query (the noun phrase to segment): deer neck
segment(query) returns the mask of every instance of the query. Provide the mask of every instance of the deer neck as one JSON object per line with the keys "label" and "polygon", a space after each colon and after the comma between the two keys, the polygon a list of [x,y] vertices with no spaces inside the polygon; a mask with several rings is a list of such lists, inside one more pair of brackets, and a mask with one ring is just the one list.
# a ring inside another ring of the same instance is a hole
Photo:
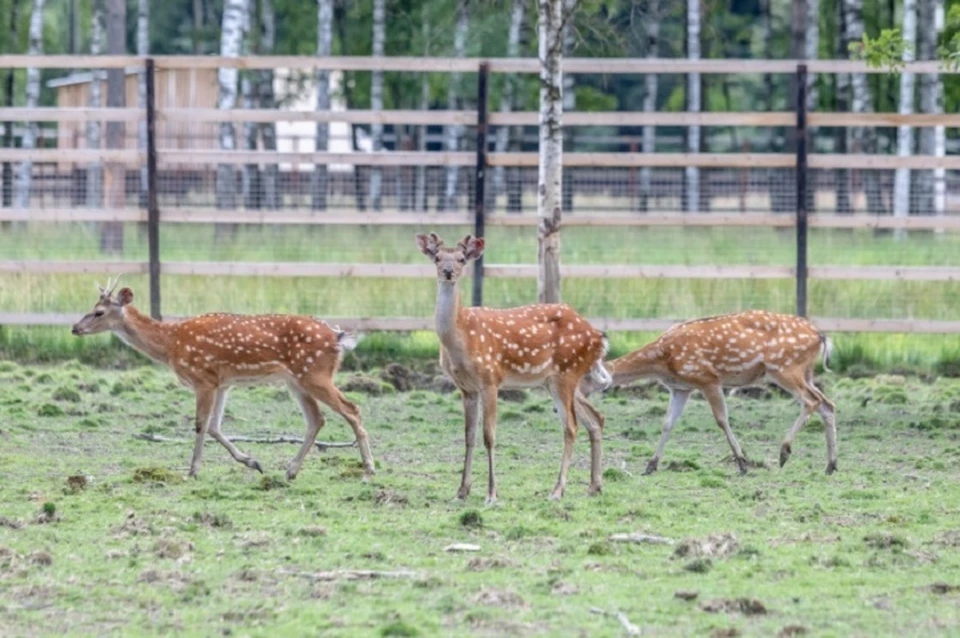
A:
{"label": "deer neck", "polygon": [[441,281],[438,285],[437,302],[435,312],[435,326],[441,345],[455,358],[465,357],[465,344],[462,334],[460,323],[462,310],[459,291],[459,285],[455,282],[447,283]]}
{"label": "deer neck", "polygon": [[655,344],[651,344],[632,353],[619,358],[609,363],[607,367],[614,379],[614,383],[621,384],[636,380],[659,376],[664,369],[662,364],[661,351]]}
{"label": "deer neck", "polygon": [[155,361],[165,364],[169,363],[168,357],[172,334],[169,325],[145,315],[132,306],[128,305],[123,308],[124,321],[121,326],[113,332],[126,343]]}

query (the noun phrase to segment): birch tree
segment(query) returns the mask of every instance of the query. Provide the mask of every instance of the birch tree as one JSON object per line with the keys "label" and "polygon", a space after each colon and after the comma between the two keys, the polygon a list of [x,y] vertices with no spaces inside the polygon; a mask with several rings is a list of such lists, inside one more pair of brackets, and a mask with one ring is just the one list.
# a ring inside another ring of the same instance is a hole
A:
{"label": "birch tree", "polygon": [[[414,210],[419,211],[425,211],[427,207],[426,185],[427,181],[427,167],[421,163],[416,168],[414,195]],[[429,5],[425,3],[421,8],[421,30],[423,41],[423,56],[429,56],[431,34]],[[429,110],[431,93],[429,72],[420,73],[421,91],[419,107],[421,111]],[[420,153],[427,152],[427,126],[421,126],[418,131],[417,148]]]}
{"label": "birch tree", "polygon": [[[858,43],[862,41],[864,30],[862,0],[842,0],[845,49],[848,52],[850,43]],[[852,92],[851,110],[856,113],[873,113],[872,97],[865,73],[852,73],[850,77]],[[876,152],[876,133],[872,127],[855,127],[848,130],[847,152],[868,154]],[[880,190],[879,177],[876,170],[863,170],[863,181],[866,192],[868,212],[879,215],[885,211]]]}
{"label": "birch tree", "polygon": [[[700,24],[701,13],[700,0],[686,0],[687,30],[686,28],[687,58],[692,61],[700,60]],[[700,199],[700,180],[699,169],[693,165],[685,168],[685,212],[694,212],[698,210]],[[687,110],[692,113],[699,113],[701,109],[701,86],[699,73],[687,73]],[[693,154],[698,153],[700,149],[700,126],[692,125],[688,128],[687,139],[687,152]]]}
{"label": "birch tree", "polygon": [[[244,26],[248,20],[248,0],[225,0],[222,19],[220,55],[224,57],[239,57],[244,36]],[[236,185],[236,171],[232,164],[224,163],[219,165],[216,182],[216,198],[218,209],[235,209],[237,204],[235,195]],[[237,103],[238,81],[239,72],[236,68],[221,67],[218,71],[218,79],[219,91],[218,108],[225,111],[234,109]],[[237,147],[236,130],[231,122],[221,122],[219,135],[220,149],[226,151],[235,151]]]}
{"label": "birch tree", "polygon": [[[647,60],[654,60],[659,56],[660,6],[659,0],[648,0],[646,13],[645,44],[646,49],[645,53]],[[644,79],[644,88],[643,109],[644,113],[655,113],[657,107],[658,77],[656,73],[647,73]],[[647,211],[652,190],[652,167],[645,166],[640,169],[640,188],[639,207],[641,211]],[[656,152],[656,126],[649,125],[642,128],[642,152],[646,154]]]}
{"label": "birch tree", "polygon": [[[28,55],[35,56],[42,54],[43,36],[44,0],[33,0],[28,37]],[[15,206],[19,208],[28,208],[30,200],[32,175],[32,161],[25,160],[20,164],[15,186]],[[40,89],[40,72],[38,68],[31,67],[26,70],[26,109],[34,109],[38,105]],[[21,143],[22,149],[35,149],[39,130],[36,122],[28,122],[23,134]]]}
{"label": "birch tree", "polygon": [[[526,0],[512,0],[507,42],[507,57],[515,58],[520,56],[521,34],[524,28],[526,19]],[[503,91],[499,107],[500,113],[509,113],[516,109],[519,78],[517,74],[505,74]],[[502,154],[510,149],[512,139],[522,135],[523,127],[500,126],[497,131],[495,142],[495,151]],[[494,171],[494,188],[492,189],[494,202],[499,193],[504,192],[506,171],[505,167],[497,166]],[[518,172],[516,168],[511,168],[511,173]],[[510,175],[518,179],[519,175]],[[513,209],[508,205],[508,211]]]}
{"label": "birch tree", "polygon": [[[138,0],[136,42],[137,56],[146,57],[149,53],[149,0]],[[138,77],[138,106],[143,112],[146,108],[146,70],[141,70]],[[146,207],[148,188],[148,179],[146,163],[144,161],[140,170],[140,205]],[[145,118],[141,118],[138,124],[138,145],[141,152],[145,153],[147,148],[147,124]]]}
{"label": "birch tree", "polygon": [[[333,31],[333,0],[317,0],[318,14],[318,24],[317,57],[328,57],[332,54]],[[328,182],[328,169],[325,164],[317,163],[314,168],[311,189],[312,208],[316,210],[325,210],[327,206]],[[317,97],[316,106],[316,112],[330,111],[330,72],[325,70],[318,70],[316,74]],[[318,122],[316,126],[315,150],[319,152],[327,151],[329,147],[329,124],[325,122]]]}
{"label": "birch tree", "polygon": [[[384,54],[385,38],[385,0],[373,0],[372,41],[372,54],[374,58],[382,58]],[[374,164],[371,168],[370,177],[370,195],[372,207],[376,211],[382,210],[382,169]],[[383,70],[378,68],[372,72],[371,81],[371,108],[375,113],[383,110]],[[383,150],[383,123],[376,122],[371,125],[371,131],[372,151],[378,152]]]}
{"label": "birch tree", "polygon": [[[101,161],[97,161],[89,165],[87,172],[86,203],[89,208],[98,208],[102,206],[103,169]],[[94,56],[101,55],[103,50],[103,0],[94,0],[92,4],[90,53]],[[88,104],[91,108],[102,108],[101,89],[101,72],[95,69],[91,71],[91,79]],[[87,148],[99,150],[101,146],[101,122],[91,119],[86,125]]]}
{"label": "birch tree", "polygon": [[[9,208],[13,202],[13,195],[14,171],[11,162],[4,162],[2,166],[2,205]],[[9,36],[11,42],[19,42],[19,14],[17,2],[11,2],[9,9]],[[5,106],[11,109],[14,105],[15,77],[15,69],[7,68],[5,76]],[[11,149],[14,145],[14,122],[8,120],[4,125],[4,147]],[[0,227],[4,227],[8,223],[4,222]]]}
{"label": "birch tree", "polygon": [[[893,212],[895,217],[908,217],[910,210],[910,170],[906,168],[898,168],[895,172]],[[905,45],[902,58],[905,63],[913,60],[916,37],[917,7],[916,0],[904,0],[903,9],[903,36]],[[904,72],[900,77],[899,115],[910,115],[914,112],[915,84],[914,74]],[[898,127],[897,144],[897,156],[908,157],[913,154],[913,132],[910,126],[902,125]],[[906,235],[905,229],[896,229],[895,236],[903,239]]]}
{"label": "birch tree", "polygon": [[[454,57],[459,58],[465,57],[466,41],[469,25],[469,0],[457,0],[457,18],[454,33]],[[453,211],[456,207],[459,166],[451,165],[446,168],[446,176],[444,194],[441,200],[441,210]],[[459,105],[462,74],[458,72],[450,73],[447,100],[449,110],[457,110]],[[462,127],[458,125],[449,125],[444,129],[445,147],[448,152],[455,152],[459,150],[460,139],[462,135]]]}
{"label": "birch tree", "polygon": [[[918,38],[917,57],[921,60],[933,60],[937,58],[937,43],[943,29],[944,13],[943,0],[920,0],[918,6]],[[939,168],[932,171],[926,170],[915,171],[916,205],[917,211],[924,214],[944,214],[943,188],[944,169]],[[920,111],[926,114],[939,114],[943,112],[943,86],[939,74],[924,74],[919,77]],[[942,126],[922,128],[919,133],[919,154],[924,155],[942,157],[945,150],[945,132]]]}
{"label": "birch tree", "polygon": [[[125,0],[108,0],[106,7],[106,27],[107,53],[111,55],[123,55],[127,53],[126,34],[126,17],[127,9]],[[104,186],[104,204],[107,209],[120,209],[125,207],[125,196],[126,166],[120,162],[106,162]],[[109,69],[107,73],[107,84],[106,107],[125,107],[125,73],[123,69]],[[122,253],[124,243],[123,224],[119,222],[108,222],[101,225],[101,251],[111,253]],[[123,149],[125,145],[125,123],[121,121],[109,121],[106,125],[106,148],[111,149]]]}
{"label": "birch tree", "polygon": [[[255,162],[248,162],[244,166],[241,176],[241,195],[246,209],[253,209],[260,208],[260,185],[259,165]],[[240,104],[243,109],[253,109],[255,104],[254,88],[249,73],[240,73]],[[255,122],[245,121],[242,126],[241,143],[242,150],[253,151],[257,150],[258,132],[258,126]]]}
{"label": "birch tree", "polygon": [[556,303],[560,301],[560,245],[563,133],[562,124],[563,102],[562,65],[564,8],[563,0],[538,0],[538,57],[540,62],[538,208],[538,302],[543,303]]}
{"label": "birch tree", "polygon": [[[268,55],[275,53],[276,39],[276,14],[273,0],[259,0],[259,42],[258,53]],[[279,169],[276,163],[265,164],[262,176],[262,205],[269,210],[276,210],[281,207],[278,189]],[[257,106],[262,109],[276,109],[276,98],[274,88],[274,69],[260,69],[257,74]],[[263,150],[271,152],[277,151],[277,129],[276,122],[262,122],[259,127]]]}
{"label": "birch tree", "polygon": [[[573,15],[579,0],[564,0],[563,7],[563,45],[562,56],[566,58],[571,56],[574,48],[576,35],[573,25]],[[563,112],[571,112],[576,108],[575,77],[571,72],[562,75],[562,86]],[[564,172],[562,182],[562,210],[568,214],[573,212],[574,203],[573,168]],[[571,127],[566,130],[563,137],[566,150],[572,152],[575,144],[576,128]]]}

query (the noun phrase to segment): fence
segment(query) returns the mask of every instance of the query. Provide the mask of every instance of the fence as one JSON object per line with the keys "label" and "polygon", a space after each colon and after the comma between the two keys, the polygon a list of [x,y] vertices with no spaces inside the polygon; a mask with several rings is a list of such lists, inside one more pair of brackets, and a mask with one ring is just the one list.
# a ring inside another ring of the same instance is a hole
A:
{"label": "fence", "polygon": [[[10,176],[16,163],[33,162],[28,206],[0,208],[0,324],[68,324],[91,305],[89,278],[125,273],[148,294],[152,313],[176,315],[212,310],[313,312],[348,326],[371,330],[431,330],[434,268],[413,249],[412,232],[437,229],[444,236],[471,232],[488,237],[488,255],[473,273],[473,300],[498,305],[528,303],[534,297],[537,153],[514,134],[514,151],[497,146],[502,130],[537,126],[538,113],[490,110],[485,92],[492,75],[538,73],[537,60],[503,59],[125,57],[0,56],[0,67],[143,69],[147,90],[145,107],[0,108],[0,121],[147,124],[146,148],[2,148],[0,158]],[[579,74],[715,74],[748,78],[770,73],[796,78],[795,110],[776,112],[567,112],[563,119],[571,138],[564,156],[564,297],[607,330],[661,330],[679,319],[755,306],[811,314],[826,331],[958,332],[960,305],[960,207],[954,204],[960,157],[808,152],[809,129],[960,126],[960,115],[806,112],[805,74],[872,73],[862,63],[845,61],[678,61],[565,59],[564,72]],[[476,74],[477,108],[470,110],[303,110],[240,108],[234,110],[157,104],[157,70],[221,68],[262,69]],[[793,152],[639,152],[624,127],[692,127],[726,130],[737,147],[736,131],[779,130],[797,141]],[[294,133],[267,146],[267,124],[349,125],[393,126],[393,150],[333,151],[298,150]],[[938,205],[913,216],[886,215],[895,170],[907,168],[917,175],[939,171]],[[242,125],[237,150],[220,150],[202,133],[225,125]],[[448,149],[410,148],[425,132],[436,136]],[[689,167],[699,169],[697,202],[688,202]],[[911,63],[909,72],[941,73],[936,63]],[[474,132],[452,146],[449,141],[469,126]]]}

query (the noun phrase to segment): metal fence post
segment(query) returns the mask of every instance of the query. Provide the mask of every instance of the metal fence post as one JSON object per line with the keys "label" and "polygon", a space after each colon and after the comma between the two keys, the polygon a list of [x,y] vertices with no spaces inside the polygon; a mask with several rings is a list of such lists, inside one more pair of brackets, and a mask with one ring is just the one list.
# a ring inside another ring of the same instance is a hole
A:
{"label": "metal fence post", "polygon": [[807,260],[808,238],[807,179],[807,159],[807,66],[799,63],[796,74],[796,111],[797,115],[796,130],[796,235],[797,242],[796,267],[796,313],[801,316],[807,316],[807,288],[808,266]]}
{"label": "metal fence post", "polygon": [[147,186],[148,242],[150,303],[151,317],[161,319],[160,291],[159,212],[157,184],[157,159],[155,126],[156,122],[155,101],[155,68],[154,59],[148,58],[145,62],[147,144]]}
{"label": "metal fence post", "polygon": [[[483,238],[485,231],[485,188],[487,165],[488,126],[488,88],[489,62],[482,62],[479,67],[478,78],[477,119],[477,132],[476,145],[477,149],[474,202],[475,222],[474,236]],[[473,293],[473,306],[482,306],[483,284],[483,255],[475,261],[474,268]]]}

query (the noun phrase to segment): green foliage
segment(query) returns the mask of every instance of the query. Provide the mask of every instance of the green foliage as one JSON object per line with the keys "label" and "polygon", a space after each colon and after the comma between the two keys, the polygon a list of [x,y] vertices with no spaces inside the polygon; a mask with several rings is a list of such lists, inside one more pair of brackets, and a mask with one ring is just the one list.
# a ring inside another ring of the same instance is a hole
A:
{"label": "green foliage", "polygon": [[870,67],[877,68],[886,67],[889,73],[899,73],[904,67],[904,57],[908,52],[912,52],[912,48],[904,39],[899,29],[883,29],[876,38],[872,38],[866,32],[860,42],[853,42],[849,44],[849,52],[853,58],[865,60]]}

